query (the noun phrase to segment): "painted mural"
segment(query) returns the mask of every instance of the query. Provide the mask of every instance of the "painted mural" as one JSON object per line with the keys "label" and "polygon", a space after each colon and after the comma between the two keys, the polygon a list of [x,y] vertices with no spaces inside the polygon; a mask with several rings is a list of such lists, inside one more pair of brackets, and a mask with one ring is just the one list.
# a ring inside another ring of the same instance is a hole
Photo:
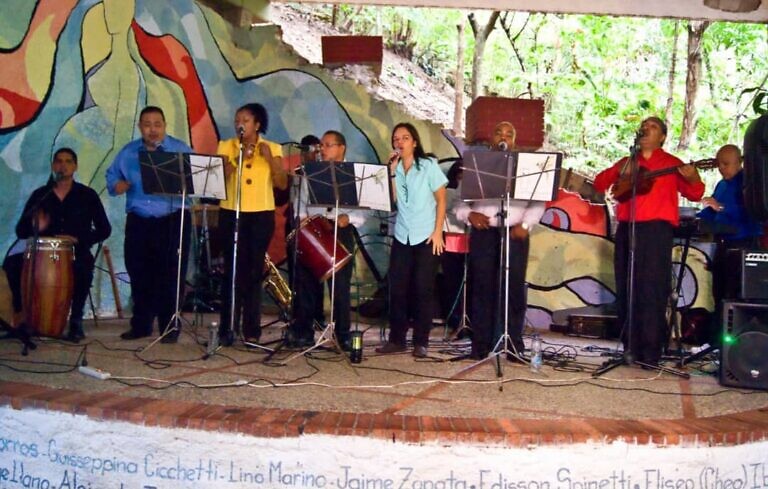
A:
{"label": "painted mural", "polygon": [[[378,163],[388,153],[391,126],[400,121],[411,119],[400,106],[373,98],[360,84],[336,79],[320,66],[305,63],[280,41],[279,28],[269,25],[248,29],[234,27],[208,8],[191,0],[158,1],[150,0],[6,0],[0,3],[0,138],[0,245],[7,249],[14,240],[14,226],[29,193],[48,179],[50,158],[57,147],[70,146],[80,155],[78,179],[99,191],[114,228],[109,242],[118,278],[125,280],[122,246],[124,223],[124,200],[106,195],[104,172],[121,146],[138,136],[136,125],[139,111],[146,105],[159,105],[165,110],[169,133],[186,141],[199,153],[213,153],[218,139],[234,137],[233,118],[236,107],[253,100],[264,104],[270,115],[268,139],[283,143],[289,161],[298,151],[289,144],[307,134],[320,134],[329,129],[341,130],[348,140],[348,160]],[[612,243],[609,238],[610,220],[605,206],[592,204],[563,190],[533,234],[529,272],[531,311],[528,318],[533,326],[547,327],[553,311],[580,306],[613,302]],[[705,252],[695,249],[689,258],[684,300],[697,307],[712,309]],[[360,233],[381,274],[386,271],[388,255],[387,225],[392,216],[379,214],[372,217]],[[458,157],[458,151],[438,127],[428,122],[414,121],[427,147],[441,158]],[[101,312],[115,311],[108,276],[102,272],[95,278],[94,299]],[[375,290],[377,285],[370,270],[358,259],[358,280]],[[127,303],[127,287],[122,283],[123,303]]]}

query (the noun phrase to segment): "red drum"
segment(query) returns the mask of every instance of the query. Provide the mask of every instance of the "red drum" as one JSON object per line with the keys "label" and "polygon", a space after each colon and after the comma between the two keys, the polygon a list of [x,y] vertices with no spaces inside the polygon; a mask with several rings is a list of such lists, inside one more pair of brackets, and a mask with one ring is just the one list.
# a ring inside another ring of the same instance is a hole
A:
{"label": "red drum", "polygon": [[466,254],[469,253],[469,233],[444,232],[445,250],[447,252],[462,254]]}
{"label": "red drum", "polygon": [[[331,276],[333,272],[342,269],[353,257],[341,243],[334,243],[334,228],[330,221],[319,215],[315,215],[307,218],[302,221],[298,229],[289,234],[287,241],[291,243],[298,231],[297,257],[301,264],[308,268],[319,281],[325,281]],[[335,244],[336,261],[335,268],[333,265],[334,244]]]}
{"label": "red drum", "polygon": [[24,257],[21,282],[22,292],[22,303],[27,325],[33,333],[43,336],[59,337],[66,327],[74,289],[73,261],[74,257],[72,240],[60,238],[38,238],[36,250],[33,257],[33,240],[28,242]]}

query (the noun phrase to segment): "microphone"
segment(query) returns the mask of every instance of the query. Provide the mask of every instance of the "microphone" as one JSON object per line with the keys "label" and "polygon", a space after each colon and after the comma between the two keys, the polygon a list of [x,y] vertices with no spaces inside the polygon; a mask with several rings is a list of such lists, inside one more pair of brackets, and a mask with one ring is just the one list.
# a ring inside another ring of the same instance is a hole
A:
{"label": "microphone", "polygon": [[641,128],[637,131],[636,136],[638,139],[644,137],[645,133],[644,129]]}
{"label": "microphone", "polygon": [[499,150],[504,152],[508,151],[509,147],[506,141],[503,140],[499,142],[497,146]]}
{"label": "microphone", "polygon": [[59,172],[53,172],[52,177],[52,179],[53,183],[57,183],[63,179],[63,173]]}
{"label": "microphone", "polygon": [[306,145],[298,143],[293,143],[292,141],[291,145],[303,151],[309,152],[314,151],[320,151],[321,147],[321,144],[314,144]]}
{"label": "microphone", "polygon": [[390,163],[393,162],[398,159],[401,155],[401,150],[398,148],[394,148],[393,150],[395,154],[391,157],[389,161]]}

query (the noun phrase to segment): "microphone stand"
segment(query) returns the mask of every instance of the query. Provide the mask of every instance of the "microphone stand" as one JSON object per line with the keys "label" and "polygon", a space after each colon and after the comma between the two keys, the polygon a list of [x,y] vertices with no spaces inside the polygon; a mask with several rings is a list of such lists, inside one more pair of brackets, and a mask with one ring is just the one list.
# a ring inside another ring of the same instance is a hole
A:
{"label": "microphone stand", "polygon": [[[294,170],[294,174],[299,176],[297,187],[290,183],[290,187],[296,188],[295,197],[289,196],[289,202],[296,202],[295,209],[291,203],[291,211],[290,222],[291,232],[295,233],[292,243],[289,243],[292,249],[292,254],[289,258],[290,262],[289,267],[290,290],[292,291],[291,303],[287,313],[287,325],[293,324],[295,315],[295,303],[297,299],[296,286],[298,247],[299,232],[301,225],[301,218],[300,220],[302,206],[305,171],[302,159],[302,165],[298,167]],[[287,335],[290,328],[284,330],[280,343],[270,352],[264,360],[264,363],[268,363],[274,355],[281,351],[286,345],[289,339]],[[293,145],[301,149],[309,148],[312,146],[306,146],[293,143]],[[290,232],[286,236],[287,239]]]}
{"label": "microphone stand", "polygon": [[[239,134],[238,151],[238,164],[235,191],[235,220],[233,240],[232,276],[230,286],[230,318],[227,337],[224,346],[230,346],[234,341],[236,330],[235,326],[236,294],[237,262],[240,224],[241,204],[242,193],[241,189],[244,153],[243,144],[244,131],[241,126],[238,130]],[[247,343],[250,346],[268,351],[273,350],[256,343]]]}

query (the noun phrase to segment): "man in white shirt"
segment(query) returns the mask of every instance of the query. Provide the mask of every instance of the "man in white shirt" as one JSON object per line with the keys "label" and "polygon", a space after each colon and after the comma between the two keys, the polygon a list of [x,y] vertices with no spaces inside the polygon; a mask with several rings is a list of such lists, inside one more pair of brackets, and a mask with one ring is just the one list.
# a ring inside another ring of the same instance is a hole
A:
{"label": "man in white shirt", "polygon": [[[483,359],[490,353],[504,329],[504,312],[506,279],[504,275],[502,237],[506,227],[501,215],[502,210],[501,201],[461,202],[455,209],[456,218],[471,225],[468,277],[471,300],[470,318],[472,327],[472,347],[470,358]],[[541,220],[546,204],[539,202],[511,201],[505,223],[509,225],[509,266],[508,289],[509,309],[508,332],[510,336],[512,353],[509,360],[520,360],[525,347],[522,338],[527,302],[525,282],[529,249],[529,230]],[[508,122],[500,122],[495,128],[492,140],[492,150],[504,150],[514,148],[516,132],[514,126]]]}

